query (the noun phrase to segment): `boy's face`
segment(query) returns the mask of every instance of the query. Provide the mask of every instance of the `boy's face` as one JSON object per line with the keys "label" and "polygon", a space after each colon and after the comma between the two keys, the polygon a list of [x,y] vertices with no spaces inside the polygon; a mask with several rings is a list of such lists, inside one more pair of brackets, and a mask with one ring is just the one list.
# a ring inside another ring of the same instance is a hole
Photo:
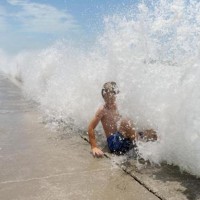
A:
{"label": "boy's face", "polygon": [[115,104],[116,100],[116,94],[112,93],[113,92],[109,92],[105,94],[104,97],[105,102],[111,104]]}

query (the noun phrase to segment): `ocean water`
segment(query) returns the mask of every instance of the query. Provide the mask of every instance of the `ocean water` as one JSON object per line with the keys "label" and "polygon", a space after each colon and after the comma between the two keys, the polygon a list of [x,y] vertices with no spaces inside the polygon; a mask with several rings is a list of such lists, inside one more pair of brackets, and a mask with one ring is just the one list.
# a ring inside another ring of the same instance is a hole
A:
{"label": "ocean water", "polygon": [[111,16],[105,16],[103,20],[104,26],[103,33],[99,34],[94,45],[88,49],[84,49],[84,45],[79,48],[65,42],[59,41],[44,49],[22,52],[14,56],[10,56],[1,49],[0,56],[0,69],[12,79],[18,80],[26,98],[36,101],[46,121],[53,126],[59,126],[61,122],[68,124],[73,124],[77,127],[86,130],[88,123],[97,109],[103,102],[101,95],[101,86],[107,81],[116,81],[121,91],[118,97],[118,103],[121,114],[133,120],[138,130],[152,128],[158,132],[159,142],[138,143],[140,155],[154,163],[168,162],[166,163],[176,165],[181,169],[199,177],[200,173],[200,66],[200,2],[194,0],[190,1],[176,0],[161,0],[144,3],[140,3],[135,7],[124,9]]}

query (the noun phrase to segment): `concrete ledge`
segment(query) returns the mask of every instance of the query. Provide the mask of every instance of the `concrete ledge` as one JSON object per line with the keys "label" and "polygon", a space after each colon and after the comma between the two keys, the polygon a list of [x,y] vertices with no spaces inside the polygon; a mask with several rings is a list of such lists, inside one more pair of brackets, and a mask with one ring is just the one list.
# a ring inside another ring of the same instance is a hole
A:
{"label": "concrete ledge", "polygon": [[51,200],[78,200],[82,199],[95,200],[155,200],[159,199],[143,187],[116,166],[112,166],[110,160],[106,159],[95,159],[91,156],[89,146],[87,142],[82,140],[75,132],[71,133],[70,130],[63,132],[53,132],[46,128],[44,123],[38,120],[40,116],[37,111],[36,106],[24,99],[20,89],[4,77],[0,75],[0,160],[0,200],[42,200],[46,199]]}
{"label": "concrete ledge", "polygon": [[[94,159],[90,154],[90,148],[87,142],[82,140],[87,140],[87,135],[81,135],[82,139],[75,133],[63,132],[53,132],[47,129],[43,123],[39,120],[39,115],[35,106],[32,102],[28,102],[23,96],[20,89],[6,78],[0,74],[0,179],[0,199],[5,200],[42,200],[46,199],[51,200],[64,200],[62,199],[76,200],[83,199],[94,200],[113,200],[121,199],[128,200],[154,200],[158,199],[183,200],[187,199],[192,200],[200,200],[200,180],[188,174],[179,172],[178,168],[166,165],[158,166],[151,166],[147,163],[135,160],[130,157],[122,162],[111,154],[106,153],[104,159]],[[104,145],[104,142],[99,145]]]}
{"label": "concrete ledge", "polygon": [[[187,173],[183,172],[181,173],[178,167],[173,166],[165,164],[164,163],[160,166],[153,166],[148,163],[143,161],[142,159],[140,160],[135,159],[132,157],[127,156],[126,162],[118,162],[115,158],[114,161],[119,167],[139,183],[160,199],[165,200],[200,200],[200,179],[197,178]],[[112,160],[115,156],[106,151],[105,156],[106,157]],[[89,143],[87,134],[85,133],[80,135],[82,139],[86,140]],[[102,141],[101,143],[100,145],[102,145]]]}

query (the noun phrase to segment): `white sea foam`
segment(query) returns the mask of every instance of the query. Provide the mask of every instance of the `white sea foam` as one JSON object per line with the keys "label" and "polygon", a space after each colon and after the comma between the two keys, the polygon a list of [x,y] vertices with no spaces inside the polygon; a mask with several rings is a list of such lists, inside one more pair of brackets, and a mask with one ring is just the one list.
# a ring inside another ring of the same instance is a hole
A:
{"label": "white sea foam", "polygon": [[0,67],[4,72],[22,81],[23,90],[27,97],[38,102],[43,113],[49,120],[56,119],[61,119],[66,122],[73,122],[77,127],[86,128],[89,121],[102,100],[100,92],[104,82],[112,80],[117,82],[121,91],[118,101],[121,112],[134,120],[138,129],[153,128],[158,132],[160,140],[155,143],[138,143],[139,149],[142,157],[156,163],[165,162],[176,165],[182,169],[200,177],[200,90],[200,65],[200,41],[200,3],[196,1],[173,1],[161,0],[148,4],[139,4],[137,9],[131,9],[123,13],[118,13],[112,16],[105,17],[105,26],[104,33],[98,37],[96,44],[89,51],[85,52],[83,47],[79,49],[65,43],[59,42],[49,48],[32,52],[21,53],[13,57],[9,57],[4,53],[0,52]]}

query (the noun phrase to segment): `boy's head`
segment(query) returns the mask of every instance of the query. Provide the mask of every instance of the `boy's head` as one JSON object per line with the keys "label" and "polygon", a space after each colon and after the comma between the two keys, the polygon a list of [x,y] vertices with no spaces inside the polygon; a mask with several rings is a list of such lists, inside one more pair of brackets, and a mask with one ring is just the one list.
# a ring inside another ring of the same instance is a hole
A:
{"label": "boy's head", "polygon": [[119,90],[115,82],[108,82],[104,84],[102,90],[102,97],[103,97],[105,101],[112,100],[112,99],[115,100],[116,93],[117,95],[119,92]]}

